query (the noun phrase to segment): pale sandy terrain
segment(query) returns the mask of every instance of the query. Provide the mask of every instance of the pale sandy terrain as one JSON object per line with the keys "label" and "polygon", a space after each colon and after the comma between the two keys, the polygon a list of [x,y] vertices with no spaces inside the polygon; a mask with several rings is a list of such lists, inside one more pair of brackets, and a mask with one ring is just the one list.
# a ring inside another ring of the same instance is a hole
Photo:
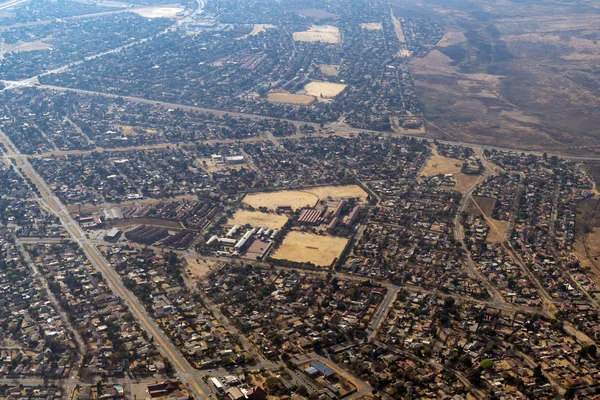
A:
{"label": "pale sandy terrain", "polygon": [[199,281],[203,279],[212,269],[218,265],[218,263],[214,261],[210,260],[198,259],[194,257],[185,257],[186,265],[186,270],[191,278],[195,281]]}
{"label": "pale sandy terrain", "polygon": [[361,23],[360,26],[361,28],[369,30],[382,30],[382,24],[380,23]]}
{"label": "pale sandy terrain", "polygon": [[264,206],[270,209],[275,209],[280,206],[289,206],[295,209],[307,206],[313,207],[320,199],[325,200],[329,198],[336,199],[350,198],[352,197],[357,198],[362,202],[366,201],[367,194],[363,189],[356,185],[349,185],[345,186],[328,186],[309,188],[301,190],[287,190],[274,192],[254,193],[246,195],[242,202],[256,208]]}
{"label": "pale sandy terrain", "polygon": [[144,131],[141,133],[152,134],[157,134],[158,132],[157,130],[153,129],[148,129],[137,127],[126,125],[115,125],[115,129],[116,127],[122,134],[127,135],[136,135],[139,133],[135,131],[138,130]]}
{"label": "pale sandy terrain", "polygon": [[278,103],[282,103],[302,105],[310,105],[316,100],[315,97],[309,95],[295,94],[290,93],[286,92],[272,92],[267,94],[267,100],[271,102]]}
{"label": "pale sandy terrain", "polygon": [[231,170],[233,169],[238,170],[242,168],[250,169],[248,164],[244,163],[236,164],[225,164],[227,163],[219,164],[215,163],[211,158],[198,158],[197,160],[200,164],[204,170],[210,173],[215,172],[226,170]]}
{"label": "pale sandy terrain", "polygon": [[165,6],[159,7],[152,7],[142,8],[131,10],[134,12],[143,17],[150,18],[176,18],[177,14],[183,12],[185,8],[181,7]]}
{"label": "pale sandy terrain", "polygon": [[317,66],[321,72],[322,73],[327,76],[336,76],[339,74],[339,70],[340,66],[336,64],[318,64]]}
{"label": "pale sandy terrain", "polygon": [[338,28],[334,26],[324,25],[323,26],[313,25],[308,31],[298,32],[293,32],[293,38],[295,41],[310,42],[319,42],[336,44],[340,42],[341,36]]}
{"label": "pale sandy terrain", "polygon": [[434,176],[440,174],[453,174],[454,179],[456,180],[456,185],[452,188],[463,193],[476,183],[480,177],[480,175],[470,175],[461,173],[462,161],[457,159],[440,156],[437,152],[437,149],[433,148],[432,153],[421,173],[421,176]]}
{"label": "pale sandy terrain", "polygon": [[341,253],[347,244],[348,239],[306,233],[295,231],[290,231],[284,240],[282,244],[271,257],[275,259],[281,259],[298,262],[310,262],[316,265],[326,267],[330,266]]}
{"label": "pale sandy terrain", "polygon": [[268,29],[272,29],[277,27],[276,26],[271,24],[255,24],[253,29],[251,33],[250,32],[250,36],[254,36],[260,34],[258,33],[264,32]]}
{"label": "pale sandy terrain", "polygon": [[272,229],[280,229],[288,220],[287,216],[278,214],[258,212],[259,211],[238,210],[227,223],[227,225],[242,225],[249,224],[255,227],[266,227]]}
{"label": "pale sandy terrain", "polygon": [[336,83],[317,81],[313,81],[305,85],[304,89],[308,95],[311,95],[320,98],[321,96],[325,98],[332,98],[336,96],[344,90],[348,86],[340,83]]}
{"label": "pale sandy terrain", "polygon": [[2,46],[2,53],[15,53],[32,51],[36,51],[52,49],[52,45],[46,43],[41,40],[29,42],[23,42],[17,43],[12,45],[3,43]]}

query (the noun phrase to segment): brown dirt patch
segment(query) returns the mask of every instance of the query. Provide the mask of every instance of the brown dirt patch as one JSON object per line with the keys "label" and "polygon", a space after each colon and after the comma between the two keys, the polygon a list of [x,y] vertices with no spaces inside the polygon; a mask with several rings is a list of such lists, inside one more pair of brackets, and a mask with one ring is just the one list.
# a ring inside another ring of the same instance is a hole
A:
{"label": "brown dirt patch", "polygon": [[281,103],[301,105],[309,105],[313,103],[317,99],[313,96],[300,94],[294,94],[286,92],[272,92],[267,94],[267,101],[274,103]]}
{"label": "brown dirt patch", "polygon": [[376,23],[362,23],[361,22],[360,27],[367,30],[382,30],[382,23],[378,22]]}
{"label": "brown dirt patch", "polygon": [[242,225],[249,224],[255,227],[265,227],[273,229],[280,229],[288,220],[287,216],[278,214],[244,210],[238,210],[227,223],[227,225]]}
{"label": "brown dirt patch", "polygon": [[191,279],[196,282],[202,280],[211,270],[219,265],[218,262],[211,260],[204,259],[193,257],[185,257],[186,264],[186,270]]}
{"label": "brown dirt patch", "polygon": [[322,97],[327,98],[334,98],[344,90],[347,86],[347,85],[339,83],[326,82],[322,81],[313,81],[305,85],[304,89],[308,95],[314,96],[318,99]]}
{"label": "brown dirt patch", "polygon": [[368,195],[363,189],[356,185],[348,185],[344,186],[327,186],[308,188],[300,190],[288,190],[272,192],[252,193],[245,196],[242,202],[256,208],[263,207],[273,210],[281,206],[290,206],[295,209],[307,206],[313,207],[319,200],[326,200],[330,198],[334,200],[348,198],[358,198],[360,202],[365,202]]}
{"label": "brown dirt patch", "polygon": [[315,9],[302,9],[298,11],[298,14],[309,17],[309,18],[318,19],[334,18],[337,17],[337,14],[331,13],[323,10]]}
{"label": "brown dirt patch", "polygon": [[339,70],[340,66],[336,64],[318,64],[317,66],[321,72],[322,73],[327,76],[336,76],[339,74]]}
{"label": "brown dirt patch", "polygon": [[295,41],[308,42],[318,42],[336,44],[340,43],[341,38],[339,29],[337,27],[328,25],[313,25],[308,31],[298,32],[293,32],[293,38]]}
{"label": "brown dirt patch", "polygon": [[284,239],[281,245],[272,256],[272,258],[299,262],[309,262],[319,266],[326,267],[330,266],[341,253],[349,240],[347,239],[329,236],[325,236],[295,231],[291,231]]}

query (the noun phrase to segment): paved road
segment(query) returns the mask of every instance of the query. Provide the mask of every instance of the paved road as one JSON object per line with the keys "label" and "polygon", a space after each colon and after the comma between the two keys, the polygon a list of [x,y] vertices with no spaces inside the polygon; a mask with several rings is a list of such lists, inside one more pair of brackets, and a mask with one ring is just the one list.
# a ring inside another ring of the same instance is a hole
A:
{"label": "paved road", "polygon": [[389,312],[390,307],[392,306],[396,298],[397,294],[400,290],[400,287],[394,286],[392,287],[387,287],[387,293],[381,304],[380,304],[372,318],[369,328],[368,339],[374,339],[381,325],[385,320]]}

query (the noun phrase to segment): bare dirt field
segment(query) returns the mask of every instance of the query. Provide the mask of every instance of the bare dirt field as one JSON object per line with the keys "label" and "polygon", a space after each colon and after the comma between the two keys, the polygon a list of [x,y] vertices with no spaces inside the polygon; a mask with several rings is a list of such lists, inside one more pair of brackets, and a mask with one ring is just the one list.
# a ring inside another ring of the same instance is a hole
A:
{"label": "bare dirt field", "polygon": [[212,260],[201,259],[194,257],[185,257],[186,265],[187,263],[186,270],[193,281],[200,281],[214,268],[218,266],[218,263]]}
{"label": "bare dirt field", "polygon": [[382,24],[379,22],[375,22],[377,23],[361,23],[360,26],[361,28],[369,30],[382,30]]}
{"label": "bare dirt field", "polygon": [[325,98],[332,98],[336,96],[344,90],[348,85],[337,83],[326,82],[318,81],[313,81],[305,85],[304,89],[308,95],[314,96],[318,98],[324,97]]}
{"label": "bare dirt field", "polygon": [[134,12],[143,17],[150,18],[176,18],[177,14],[183,12],[185,8],[178,6],[163,6],[159,7],[149,7],[136,9],[132,10]]}
{"label": "bare dirt field", "polygon": [[122,134],[127,135],[149,134],[157,134],[158,132],[157,130],[153,129],[149,129],[138,127],[131,126],[127,125],[115,125],[115,129],[116,127]]}
{"label": "bare dirt field", "polygon": [[330,266],[341,253],[347,244],[348,239],[306,233],[295,231],[290,231],[287,235],[281,245],[271,257],[275,259],[280,259],[298,262],[310,262],[316,265],[324,267]]}
{"label": "bare dirt field", "polygon": [[[23,42],[17,43],[13,45],[2,43],[2,53],[16,53],[32,51],[36,51],[47,50],[52,49],[52,45],[48,44],[41,40],[38,40],[30,42]],[[43,40],[47,40],[47,38]]]}
{"label": "bare dirt field", "polygon": [[300,94],[296,94],[285,92],[271,92],[267,94],[267,101],[275,103],[281,103],[303,105],[310,105],[317,99],[313,96]]}
{"label": "bare dirt field", "polygon": [[266,227],[272,229],[280,229],[286,223],[288,219],[285,215],[281,215],[272,213],[266,213],[254,211],[242,210],[238,210],[234,215],[227,223],[227,225],[242,225],[249,224],[255,227]]}
{"label": "bare dirt field", "polygon": [[351,197],[358,198],[360,202],[365,202],[368,195],[363,189],[356,185],[348,185],[346,186],[328,186],[308,188],[300,190],[289,190],[273,192],[253,193],[246,195],[242,202],[256,208],[264,206],[270,209],[275,209],[280,206],[290,206],[295,209],[307,206],[313,207],[319,200],[351,198]]}
{"label": "bare dirt field", "polygon": [[298,14],[309,17],[309,18],[320,19],[333,18],[337,17],[337,15],[323,10],[315,9],[303,9],[298,11]]}
{"label": "bare dirt field", "polygon": [[293,38],[295,41],[310,42],[317,42],[330,43],[335,44],[340,43],[341,36],[338,28],[334,26],[326,25],[318,26],[320,25],[313,25],[308,31],[298,32],[293,32]]}
{"label": "bare dirt field", "polygon": [[434,176],[440,174],[452,174],[456,182],[454,189],[461,192],[464,192],[474,185],[480,177],[480,175],[473,175],[463,174],[461,171],[462,161],[457,159],[440,156],[435,148],[433,148],[432,153],[421,173],[421,176]]}
{"label": "bare dirt field", "polygon": [[198,158],[197,161],[202,165],[202,169],[210,173],[226,170],[231,170],[233,169],[238,170],[242,168],[250,169],[249,168],[248,164],[244,163],[236,164],[225,164],[227,163],[219,164],[215,163],[211,158]]}
{"label": "bare dirt field", "polygon": [[462,161],[457,159],[445,157],[439,155],[436,148],[432,148],[432,155],[428,159],[421,173],[421,176],[434,176],[440,174],[457,174],[461,172]]}
{"label": "bare dirt field", "polygon": [[483,216],[490,227],[487,238],[488,243],[501,243],[505,241],[510,222],[494,219],[491,216],[497,199],[480,196],[471,196],[468,201],[466,208],[466,211],[472,214]]}
{"label": "bare dirt field", "polygon": [[336,64],[318,64],[317,66],[321,72],[322,73],[327,76],[336,76],[339,74],[339,70],[340,66]]}
{"label": "bare dirt field", "polygon": [[566,154],[592,154],[593,149],[576,149],[580,145],[600,144],[600,77],[594,71],[600,60],[600,44],[597,38],[600,15],[594,7],[584,2],[559,2],[547,0],[526,3],[484,0],[478,2],[475,8],[471,2],[441,2],[433,0],[425,0],[416,7],[407,0],[395,0],[392,4],[393,14],[405,16],[412,13],[439,19],[449,29],[436,47],[425,58],[413,57],[409,66],[426,119],[429,123],[429,136],[522,149],[549,150]]}
{"label": "bare dirt field", "polygon": [[507,233],[509,226],[509,221],[504,221],[488,218],[487,220],[490,225],[490,230],[487,237],[487,241],[490,243],[501,243],[505,241]]}
{"label": "bare dirt field", "polygon": [[179,222],[150,218],[134,218],[130,219],[126,219],[107,221],[106,224],[109,227],[116,227],[121,229],[126,230],[131,227],[139,225],[150,225],[175,230],[182,230],[183,226]]}

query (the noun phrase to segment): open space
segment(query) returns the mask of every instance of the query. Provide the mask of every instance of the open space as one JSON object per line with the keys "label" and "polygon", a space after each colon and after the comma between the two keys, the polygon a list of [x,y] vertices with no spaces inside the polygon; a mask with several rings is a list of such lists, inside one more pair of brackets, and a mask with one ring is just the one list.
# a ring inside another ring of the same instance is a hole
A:
{"label": "open space", "polygon": [[336,96],[342,92],[348,85],[337,83],[326,82],[320,81],[312,81],[305,86],[304,89],[308,95],[314,96],[318,98],[332,98]]}
{"label": "open space", "polygon": [[295,209],[307,206],[312,207],[321,199],[325,200],[328,199],[358,198],[360,202],[365,202],[368,195],[363,189],[356,185],[348,185],[344,186],[327,186],[308,188],[300,190],[288,190],[272,192],[254,193],[249,194],[243,199],[243,203],[250,205],[255,208],[266,207],[273,210],[279,207],[289,207]]}
{"label": "open space", "polygon": [[208,260],[194,257],[185,257],[186,269],[189,275],[193,280],[198,281],[202,280],[212,269],[218,266],[218,263],[212,260]]}
{"label": "open space", "polygon": [[308,42],[320,42],[327,43],[336,44],[340,42],[340,33],[338,28],[334,26],[325,25],[321,26],[313,25],[308,31],[298,32],[293,32],[293,38],[295,41]]}
{"label": "open space", "polygon": [[303,105],[309,105],[313,103],[316,99],[315,97],[308,95],[296,94],[285,92],[271,92],[267,94],[267,100],[274,103],[281,103]]}
{"label": "open space", "polygon": [[317,64],[317,66],[321,72],[322,73],[327,76],[337,76],[339,73],[339,65],[335,64]]}
{"label": "open space", "polygon": [[461,172],[462,160],[440,156],[435,148],[433,148],[432,153],[421,173],[421,176],[434,176],[440,174],[452,174],[456,182],[454,189],[461,192],[464,192],[474,185],[479,179],[481,175],[475,175],[465,174]]}
{"label": "open space", "polygon": [[166,6],[162,6],[160,7],[152,7],[140,8],[132,10],[139,15],[143,17],[150,18],[173,18],[184,11],[184,7]]}
{"label": "open space", "polygon": [[292,261],[297,262],[309,262],[319,266],[325,267],[330,266],[341,253],[349,240],[347,239],[306,233],[295,231],[288,233],[280,247],[275,252],[272,256],[272,258]]}
{"label": "open space", "polygon": [[369,30],[382,30],[382,24],[379,22],[375,23],[361,23],[360,26],[361,28]]}
{"label": "open space", "polygon": [[272,229],[280,229],[285,224],[288,219],[285,215],[281,215],[272,213],[265,213],[256,211],[238,210],[234,215],[227,223],[229,225],[242,225],[249,224],[255,227],[266,227]]}

